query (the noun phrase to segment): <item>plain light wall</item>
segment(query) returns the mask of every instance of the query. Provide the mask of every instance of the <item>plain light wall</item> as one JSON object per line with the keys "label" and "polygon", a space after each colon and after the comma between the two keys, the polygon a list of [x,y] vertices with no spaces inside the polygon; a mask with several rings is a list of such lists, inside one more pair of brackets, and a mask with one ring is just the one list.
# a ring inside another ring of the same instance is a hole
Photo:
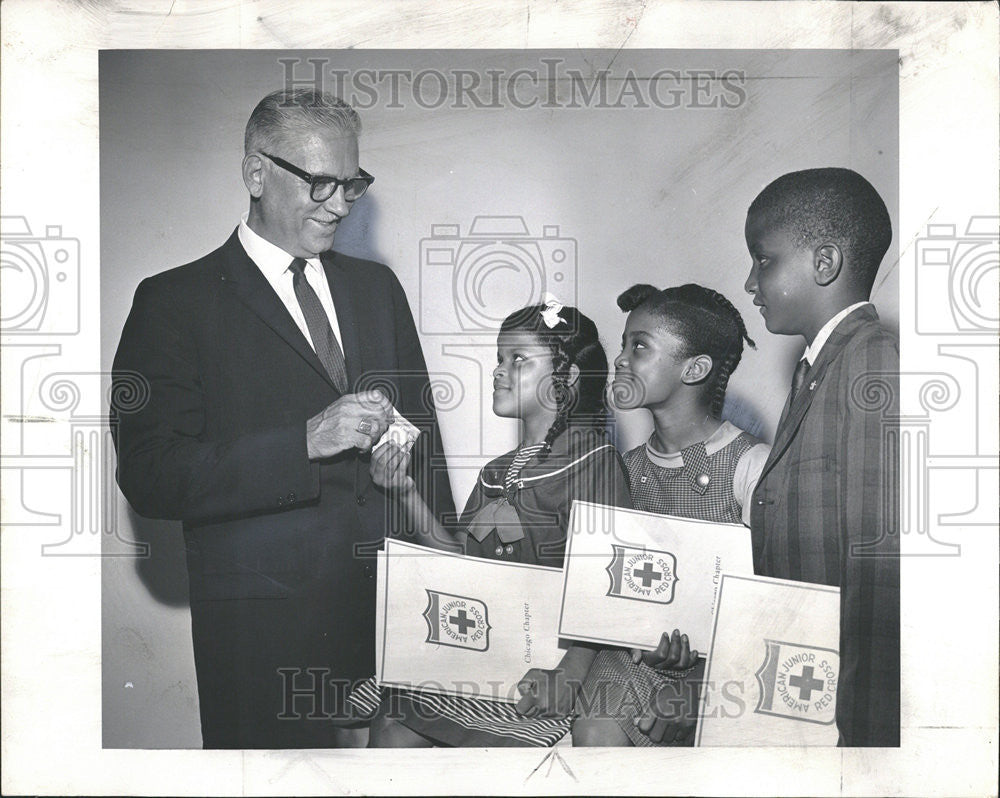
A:
{"label": "plain light wall", "polygon": [[[309,58],[322,59],[325,88],[339,89],[330,70],[432,70],[451,78],[459,70],[510,77],[519,67],[545,77],[544,59],[560,58],[559,80],[551,86],[523,73],[515,99],[555,97],[554,107],[515,108],[501,94],[500,108],[457,107],[453,96],[434,109],[439,91],[434,74],[425,75],[423,106],[414,100],[408,79],[402,79],[397,109],[385,83],[376,81],[375,106],[362,110],[361,166],[376,176],[375,185],[340,227],[335,248],[390,264],[407,292],[432,376],[438,381],[440,416],[457,503],[463,503],[481,464],[516,445],[516,423],[492,417],[488,398],[497,320],[545,288],[595,319],[610,360],[616,355],[624,321],[614,297],[637,281],[665,286],[694,281],[718,289],[740,309],[759,350],[747,350],[730,384],[726,413],[770,441],[803,340],[771,336],[742,287],[750,265],[742,234],[746,208],[762,187],[784,172],[816,166],[847,166],[866,176],[884,198],[894,221],[898,218],[898,71],[896,51],[351,51],[103,51],[100,60],[102,364],[109,370],[135,287],[146,276],[186,263],[221,245],[249,205],[240,172],[245,119],[261,96],[283,85],[288,69],[278,59],[299,58],[292,74],[300,81],[314,77]],[[149,544],[149,557],[106,559],[103,569],[103,738],[105,747],[200,747],[200,736],[180,524],[138,518],[118,495],[119,534]],[[648,102],[648,77],[664,69],[679,71],[680,108],[599,108],[574,94],[568,70],[578,70],[587,88],[609,63],[608,94],[617,99],[630,69]],[[898,240],[892,240],[872,296],[887,326],[898,328]],[[742,73],[743,100],[732,108],[691,107],[711,96],[735,100],[713,80],[709,94],[695,95],[695,70]],[[521,217],[529,236],[497,235],[487,241],[468,235],[475,217]],[[648,413],[620,414],[616,438],[623,449],[637,445],[650,431]],[[444,326],[460,312],[473,329]],[[451,253],[454,266],[433,263]]]}

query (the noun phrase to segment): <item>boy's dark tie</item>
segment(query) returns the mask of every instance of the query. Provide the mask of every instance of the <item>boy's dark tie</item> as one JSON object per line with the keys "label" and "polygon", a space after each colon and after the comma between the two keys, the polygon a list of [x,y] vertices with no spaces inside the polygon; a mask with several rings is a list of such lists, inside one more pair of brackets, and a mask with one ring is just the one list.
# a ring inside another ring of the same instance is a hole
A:
{"label": "boy's dark tie", "polygon": [[347,393],[348,385],[344,355],[333,332],[329,319],[317,295],[304,275],[306,260],[295,257],[290,266],[293,276],[293,286],[295,294],[302,311],[317,355],[340,393]]}
{"label": "boy's dark tie", "polygon": [[810,367],[808,360],[804,356],[798,363],[794,371],[793,375],[791,391],[789,402],[793,401],[805,381],[806,375]]}

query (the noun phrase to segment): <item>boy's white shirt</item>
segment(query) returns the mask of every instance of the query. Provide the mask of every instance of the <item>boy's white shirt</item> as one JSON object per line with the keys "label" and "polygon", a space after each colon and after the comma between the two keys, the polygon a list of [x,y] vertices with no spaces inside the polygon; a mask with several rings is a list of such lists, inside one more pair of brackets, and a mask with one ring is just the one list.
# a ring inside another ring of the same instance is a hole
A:
{"label": "boy's white shirt", "polygon": [[803,355],[811,367],[814,364],[822,348],[832,332],[842,320],[855,310],[872,303],[868,301],[863,301],[851,305],[843,309],[831,318],[819,331],[813,340],[812,344],[807,347]]}

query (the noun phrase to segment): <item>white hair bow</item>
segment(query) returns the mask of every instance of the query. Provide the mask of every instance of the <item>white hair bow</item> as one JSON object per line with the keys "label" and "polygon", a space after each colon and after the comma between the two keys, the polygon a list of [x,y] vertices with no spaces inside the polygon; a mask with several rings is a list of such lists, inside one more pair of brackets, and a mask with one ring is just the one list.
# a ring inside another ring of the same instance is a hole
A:
{"label": "white hair bow", "polygon": [[544,294],[543,301],[545,306],[541,311],[541,315],[544,322],[549,329],[556,327],[560,322],[565,323],[565,319],[559,315],[564,306],[552,295],[547,292]]}

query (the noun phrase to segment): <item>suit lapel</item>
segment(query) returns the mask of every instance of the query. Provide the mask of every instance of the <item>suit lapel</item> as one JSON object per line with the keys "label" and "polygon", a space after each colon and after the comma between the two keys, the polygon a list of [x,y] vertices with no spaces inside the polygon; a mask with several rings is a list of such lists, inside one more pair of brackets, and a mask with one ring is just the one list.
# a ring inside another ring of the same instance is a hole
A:
{"label": "suit lapel", "polygon": [[321,259],[334,302],[346,366],[349,390],[353,391],[356,383],[364,372],[365,365],[362,361],[356,305],[356,292],[350,282],[348,272],[337,263],[337,254],[333,251],[321,254]]}
{"label": "suit lapel", "polygon": [[337,390],[325,368],[281,301],[259,269],[246,253],[235,231],[223,248],[223,280],[230,285],[237,298],[280,337],[321,376],[326,380],[333,390]]}
{"label": "suit lapel", "polygon": [[[367,365],[362,359],[361,348],[361,333],[359,329],[359,321],[366,318],[364,314],[359,312],[360,290],[352,281],[350,273],[338,263],[338,256],[336,252],[330,251],[320,255],[334,302],[348,379],[349,392],[355,392],[358,386],[358,382],[365,372]],[[364,495],[373,483],[369,469],[370,455],[358,456],[355,466],[355,493],[359,496]]]}
{"label": "suit lapel", "polygon": [[776,438],[761,478],[782,455],[791,442],[810,407],[816,390],[820,385],[826,372],[826,368],[832,358],[828,357],[829,349],[825,345],[820,357],[807,373],[803,386],[793,400],[787,400],[778,427]]}
{"label": "suit lapel", "polygon": [[[790,411],[792,401],[791,392],[790,390],[788,396],[786,396],[786,400],[781,412],[777,428],[778,433],[785,428],[785,423]],[[810,384],[807,372],[807,382],[804,383],[804,388]],[[775,445],[779,442],[776,438]],[[799,393],[806,391],[804,390]]]}
{"label": "suit lapel", "polygon": [[777,434],[769,456],[760,477],[761,481],[785,452],[792,441],[811,406],[813,399],[823,382],[830,367],[839,356],[855,331],[861,324],[879,318],[871,305],[867,305],[851,313],[836,326],[823,346],[817,359],[807,373],[802,387],[793,400],[787,398],[778,426]]}

